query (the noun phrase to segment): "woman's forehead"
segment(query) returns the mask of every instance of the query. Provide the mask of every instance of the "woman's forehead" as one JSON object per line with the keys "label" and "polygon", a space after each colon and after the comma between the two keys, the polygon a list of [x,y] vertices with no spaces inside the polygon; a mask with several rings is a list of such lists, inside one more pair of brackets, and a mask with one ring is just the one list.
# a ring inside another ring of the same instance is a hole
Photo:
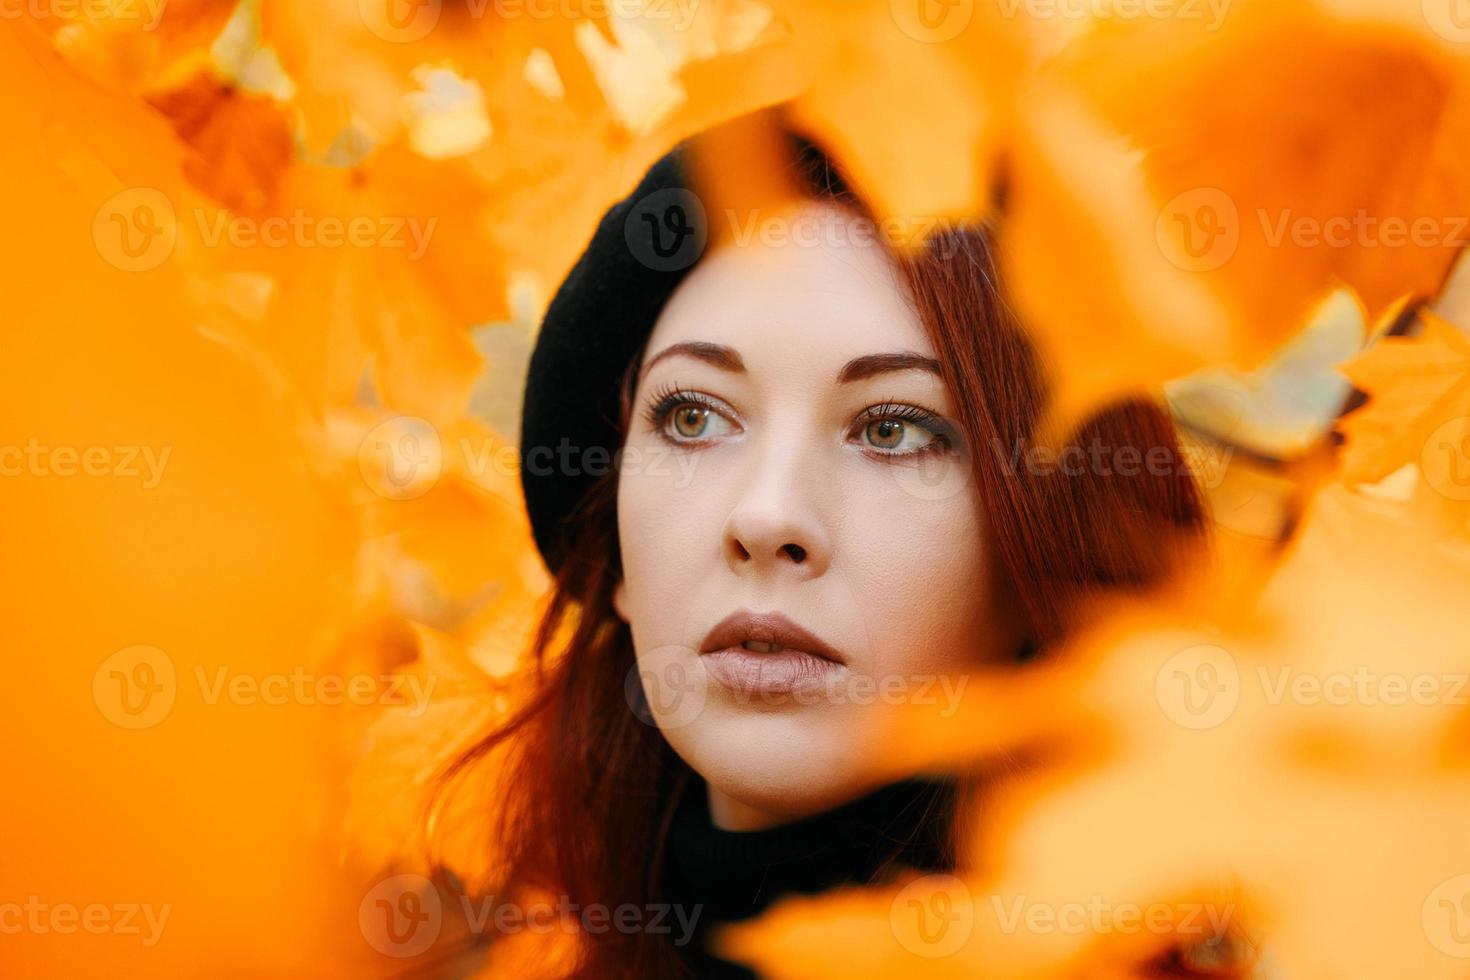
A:
{"label": "woman's forehead", "polygon": [[805,202],[800,206],[756,218],[745,239],[721,241],[690,272],[662,310],[647,348],[652,352],[679,341],[698,340],[728,345],[744,352],[762,350],[782,356],[827,354],[834,358],[904,348],[932,355],[932,347],[883,245],[861,231],[861,217],[827,203]]}

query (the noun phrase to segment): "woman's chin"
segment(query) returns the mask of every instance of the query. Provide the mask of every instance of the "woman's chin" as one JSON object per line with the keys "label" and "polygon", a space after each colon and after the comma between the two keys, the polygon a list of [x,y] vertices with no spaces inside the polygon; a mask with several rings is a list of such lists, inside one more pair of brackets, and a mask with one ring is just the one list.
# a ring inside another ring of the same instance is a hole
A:
{"label": "woman's chin", "polygon": [[694,725],[668,735],[675,750],[715,791],[742,809],[758,812],[784,822],[820,812],[861,796],[882,781],[871,769],[872,751],[851,737],[852,726],[799,724],[793,719],[765,715],[734,720],[731,724]]}

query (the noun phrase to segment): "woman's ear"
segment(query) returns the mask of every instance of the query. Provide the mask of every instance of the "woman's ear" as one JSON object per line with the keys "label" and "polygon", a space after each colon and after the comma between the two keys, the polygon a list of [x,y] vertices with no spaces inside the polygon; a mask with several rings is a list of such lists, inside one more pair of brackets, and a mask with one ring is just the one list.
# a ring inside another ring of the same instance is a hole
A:
{"label": "woman's ear", "polygon": [[620,578],[614,588],[612,595],[612,601],[613,607],[617,615],[625,622],[631,622],[625,608],[625,580]]}

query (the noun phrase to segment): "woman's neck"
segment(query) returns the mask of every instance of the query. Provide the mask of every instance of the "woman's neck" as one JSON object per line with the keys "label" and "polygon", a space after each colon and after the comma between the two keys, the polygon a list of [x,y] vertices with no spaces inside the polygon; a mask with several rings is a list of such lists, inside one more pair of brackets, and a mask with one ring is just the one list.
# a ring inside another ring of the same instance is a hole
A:
{"label": "woman's neck", "polygon": [[949,830],[956,785],[951,779],[920,777],[885,785],[854,800],[806,817],[774,818],[758,810],[759,827],[733,826],[717,816],[711,806],[719,796],[696,775],[680,794],[665,856],[665,892],[671,901],[702,909],[701,924],[742,919],[757,913],[782,893],[817,893],[850,881],[867,882],[893,861],[927,873],[950,866],[952,859]]}
{"label": "woman's neck", "polygon": [[[802,810],[778,810],[748,804],[710,785],[707,794],[711,823],[720,830],[741,832],[765,830],[815,816],[846,801],[816,809]],[[870,787],[852,796],[854,800],[877,787]]]}
{"label": "woman's neck", "polygon": [[779,825],[789,819],[781,817],[759,808],[748,805],[710,786],[708,790],[709,807],[712,823],[719,829],[731,831],[747,831],[760,830]]}

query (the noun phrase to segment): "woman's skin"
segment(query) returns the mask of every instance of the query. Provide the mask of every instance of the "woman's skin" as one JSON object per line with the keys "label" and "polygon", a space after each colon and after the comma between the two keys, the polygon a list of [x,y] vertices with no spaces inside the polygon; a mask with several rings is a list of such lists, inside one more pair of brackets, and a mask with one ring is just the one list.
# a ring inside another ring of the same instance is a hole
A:
{"label": "woman's skin", "polygon": [[[617,510],[624,579],[617,587],[614,606],[631,627],[641,681],[654,719],[676,752],[708,781],[713,821],[723,829],[752,830],[801,818],[857,798],[894,776],[882,765],[886,711],[906,700],[952,710],[968,668],[1012,654],[1021,631],[987,546],[983,512],[947,386],[923,363],[936,357],[919,320],[907,305],[887,254],[852,214],[830,203],[804,202],[765,218],[790,234],[716,246],[688,275],[665,306],[646,347],[619,478]],[[710,657],[699,650],[711,627],[738,609],[780,612],[836,649],[843,663],[808,660],[796,679],[762,652]],[[839,373],[857,357],[906,354],[908,365],[839,382]],[[664,353],[685,341],[728,348],[720,363],[689,353]],[[864,412],[889,402],[900,413],[927,409],[940,424]],[[647,418],[651,402],[673,390],[672,409],[657,427]],[[685,389],[707,398],[713,406],[685,400]]]}

